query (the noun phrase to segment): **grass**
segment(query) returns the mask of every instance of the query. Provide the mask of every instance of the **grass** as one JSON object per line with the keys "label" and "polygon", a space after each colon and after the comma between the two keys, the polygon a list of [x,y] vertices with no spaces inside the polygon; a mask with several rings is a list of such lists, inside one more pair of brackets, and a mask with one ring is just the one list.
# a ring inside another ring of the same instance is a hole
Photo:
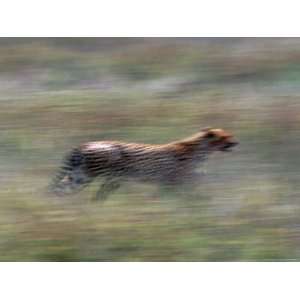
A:
{"label": "grass", "polygon": [[[298,40],[268,39],[230,40],[144,39],[3,39],[0,43],[1,62],[0,87],[0,186],[0,261],[264,261],[299,260],[299,171],[299,120],[300,112],[297,52],[300,46]],[[77,195],[60,199],[49,196],[45,191],[65,152],[79,143],[91,140],[112,139],[150,143],[163,143],[189,135],[206,126],[222,127],[234,133],[240,142],[240,147],[230,154],[215,154],[205,165],[206,175],[196,188],[183,194],[168,193],[161,195],[155,186],[134,184],[125,185],[103,204],[89,201],[97,188],[97,182]]]}

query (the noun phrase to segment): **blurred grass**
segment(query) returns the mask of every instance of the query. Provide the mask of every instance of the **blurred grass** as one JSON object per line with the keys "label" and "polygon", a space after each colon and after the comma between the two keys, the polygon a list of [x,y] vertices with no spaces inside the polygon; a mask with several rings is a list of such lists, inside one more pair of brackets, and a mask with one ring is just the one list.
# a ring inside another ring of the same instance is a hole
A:
{"label": "blurred grass", "polygon": [[[1,38],[0,43],[0,235],[0,261],[249,261],[300,260],[299,178],[300,114],[299,39],[217,39],[161,38],[133,39],[87,38],[57,39]],[[46,194],[46,187],[57,168],[65,152],[79,143],[91,140],[112,139],[151,143],[162,143],[187,136],[206,126],[221,127],[233,132],[241,144],[233,153],[214,155],[205,165],[207,174],[195,190],[185,194],[171,194],[160,195],[154,186],[142,185],[125,185],[104,204],[92,203],[90,199],[97,188],[97,183],[73,197],[55,199]]]}

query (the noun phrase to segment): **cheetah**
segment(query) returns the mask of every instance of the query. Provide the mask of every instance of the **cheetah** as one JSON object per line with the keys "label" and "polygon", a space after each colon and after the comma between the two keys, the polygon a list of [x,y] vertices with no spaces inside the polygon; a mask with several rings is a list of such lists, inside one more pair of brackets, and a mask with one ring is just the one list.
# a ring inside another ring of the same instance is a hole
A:
{"label": "cheetah", "polygon": [[103,177],[103,182],[98,191],[95,198],[104,200],[126,180],[131,180],[139,182],[151,183],[168,186],[177,186],[189,182],[197,180],[198,176],[196,170],[200,163],[207,159],[210,154],[216,151],[230,151],[237,143],[231,134],[222,129],[205,128],[196,134],[187,138],[162,145],[131,143],[116,141],[98,141],[85,143],[74,149],[67,155],[61,168],[52,185],[52,189],[56,195],[64,195],[74,193],[81,190],[98,177]]}

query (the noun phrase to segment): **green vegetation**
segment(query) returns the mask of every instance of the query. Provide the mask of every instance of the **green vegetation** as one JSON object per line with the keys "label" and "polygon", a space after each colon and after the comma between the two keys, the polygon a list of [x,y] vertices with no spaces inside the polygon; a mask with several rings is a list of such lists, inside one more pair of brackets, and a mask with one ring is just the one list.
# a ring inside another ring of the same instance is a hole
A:
{"label": "green vegetation", "polygon": [[[0,261],[265,261],[300,260],[300,190],[299,186],[300,174],[300,75],[300,39],[98,39],[83,38],[69,39],[11,39],[1,38],[0,43],[0,248]],[[150,143],[162,143],[187,136],[206,126],[221,127],[234,133],[241,145],[231,153],[216,153],[205,165],[207,174],[194,190],[181,194],[167,193],[162,196],[154,185],[125,185],[103,204],[90,201],[99,183],[95,182],[92,186],[72,197],[56,198],[48,194],[46,189],[65,152],[79,143],[91,140],[114,139]]]}

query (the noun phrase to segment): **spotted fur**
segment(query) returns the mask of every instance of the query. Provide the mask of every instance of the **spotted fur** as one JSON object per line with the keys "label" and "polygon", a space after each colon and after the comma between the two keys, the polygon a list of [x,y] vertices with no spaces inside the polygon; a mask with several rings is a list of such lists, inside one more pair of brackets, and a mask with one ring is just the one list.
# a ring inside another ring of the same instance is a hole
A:
{"label": "spotted fur", "polygon": [[211,152],[218,151],[226,151],[237,144],[233,139],[231,134],[221,129],[204,129],[197,134],[186,139],[176,141],[171,143],[160,145],[129,143],[114,141],[103,141],[86,143],[71,151],[66,157],[60,171],[54,181],[52,186],[54,192],[58,195],[63,195],[79,191],[87,185],[97,177],[101,177],[104,179],[102,185],[96,195],[96,199],[105,199],[111,192],[119,187],[121,182],[125,180],[131,180],[168,185],[177,185],[197,178],[195,171],[200,162],[204,161]]}

